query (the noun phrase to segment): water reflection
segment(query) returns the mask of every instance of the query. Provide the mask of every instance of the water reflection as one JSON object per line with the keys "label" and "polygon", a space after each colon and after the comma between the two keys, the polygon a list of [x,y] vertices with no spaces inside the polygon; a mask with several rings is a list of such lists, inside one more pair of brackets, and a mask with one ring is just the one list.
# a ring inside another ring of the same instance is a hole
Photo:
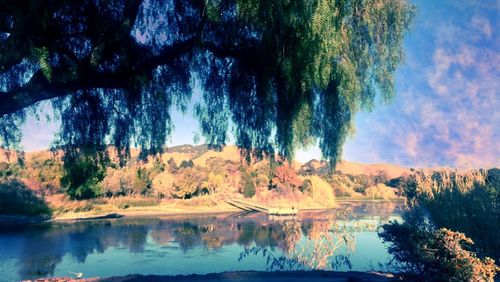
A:
{"label": "water reflection", "polygon": [[[62,275],[67,276],[69,271],[84,269],[95,272],[96,276],[125,275],[134,271],[138,273],[173,274],[202,273],[238,270],[312,269],[351,269],[365,269],[370,266],[360,258],[368,252],[370,257],[385,259],[388,255],[376,235],[376,226],[399,216],[397,204],[351,204],[338,211],[308,212],[294,218],[271,218],[264,214],[253,214],[237,215],[223,214],[207,216],[180,216],[161,218],[135,219],[121,219],[40,225],[8,233],[0,233],[0,261],[0,275],[11,273],[12,280]],[[359,241],[374,241],[364,245],[378,245],[378,250],[355,249]],[[119,264],[120,267],[103,269],[97,262],[107,260],[108,264]],[[148,260],[148,264],[136,265],[139,259]],[[180,269],[178,264],[191,264],[188,269]],[[8,269],[14,260],[17,269]],[[219,264],[214,257],[222,259]],[[203,260],[213,258],[210,262]],[[76,266],[80,269],[69,269]]]}
{"label": "water reflection", "polygon": [[[287,219],[278,219],[277,224],[281,230],[278,247],[284,255],[278,255],[273,247],[266,247],[262,246],[250,248],[246,248],[240,255],[239,260],[240,261],[251,255],[260,255],[265,258],[268,271],[279,270],[327,269],[331,268],[336,269],[343,265],[347,266],[350,269],[352,265],[349,259],[350,255],[354,248],[355,244],[355,238],[350,227],[349,229],[344,219],[349,213],[345,211],[338,211],[334,213],[326,213],[323,217],[314,219],[298,217]],[[343,248],[344,254],[336,255],[340,248]]]}

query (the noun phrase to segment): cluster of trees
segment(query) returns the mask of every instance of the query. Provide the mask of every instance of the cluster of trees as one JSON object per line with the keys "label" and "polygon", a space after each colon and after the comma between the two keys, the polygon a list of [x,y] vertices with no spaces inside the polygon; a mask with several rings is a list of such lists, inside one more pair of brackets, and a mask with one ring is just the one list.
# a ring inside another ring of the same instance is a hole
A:
{"label": "cluster of trees", "polygon": [[87,191],[89,194],[76,194],[75,191],[63,190],[75,199],[102,196],[122,196],[126,195],[153,196],[160,198],[170,198],[187,199],[203,195],[219,195],[227,197],[233,194],[239,193],[246,197],[250,198],[258,194],[264,199],[275,197],[293,199],[307,197],[311,197],[315,194],[323,194],[323,197],[316,197],[320,202],[332,204],[334,200],[333,188],[321,179],[301,176],[286,162],[281,164],[274,162],[262,161],[252,165],[247,163],[225,160],[219,157],[211,157],[206,160],[205,165],[194,165],[193,160],[182,160],[179,166],[172,157],[165,162],[159,159],[153,159],[146,163],[140,162],[122,168],[116,167],[108,167],[103,176],[102,180],[96,181],[94,186],[79,185],[80,191]]}
{"label": "cluster of trees", "polygon": [[101,184],[101,194],[108,196],[137,195],[150,196],[155,196],[159,198],[172,198],[187,199],[201,195],[208,194],[224,193],[229,191],[233,187],[237,188],[237,183],[235,179],[239,179],[238,168],[239,164],[224,160],[220,158],[212,158],[208,159],[205,166],[195,166],[193,160],[182,160],[179,166],[172,157],[164,163],[158,158],[149,163],[133,165],[123,168],[108,168],[105,176]]}
{"label": "cluster of trees", "polygon": [[36,153],[31,155],[29,161],[27,161],[22,157],[13,162],[0,162],[0,182],[5,182],[11,179],[20,180],[30,189],[38,191],[44,195],[60,192],[61,184],[61,179],[63,174],[61,161],[49,154],[45,155],[44,153]]}
{"label": "cluster of trees", "polygon": [[99,197],[138,196],[153,196],[159,199],[166,198],[188,199],[202,195],[229,195],[239,193],[249,198],[259,195],[263,199],[276,197],[286,199],[301,199],[305,197],[312,197],[323,203],[333,202],[335,194],[340,196],[369,195],[376,193],[376,198],[384,196],[370,187],[387,181],[388,177],[384,171],[371,176],[358,175],[360,176],[344,175],[339,173],[317,176],[302,173],[294,168],[286,161],[281,163],[267,160],[259,161],[252,164],[225,159],[221,156],[210,157],[202,164],[195,165],[193,159],[181,159],[177,161],[171,157],[166,160],[156,157],[145,160],[139,159],[128,162],[122,166],[111,164],[103,168],[93,165],[92,161],[83,157],[74,162],[69,170],[64,169],[68,162],[64,163],[61,158],[49,153],[29,154],[29,160],[20,159],[16,162],[0,163],[0,179],[16,178],[21,180],[30,188],[41,191],[43,196],[58,193],[64,193],[75,199],[87,199]]}
{"label": "cluster of trees", "polygon": [[370,175],[362,174],[357,175],[343,174],[338,172],[326,174],[320,174],[320,176],[332,186],[336,196],[343,197],[369,197],[375,199],[391,199],[400,196],[401,194],[396,186],[391,183],[395,180],[391,179],[386,171],[382,170]]}

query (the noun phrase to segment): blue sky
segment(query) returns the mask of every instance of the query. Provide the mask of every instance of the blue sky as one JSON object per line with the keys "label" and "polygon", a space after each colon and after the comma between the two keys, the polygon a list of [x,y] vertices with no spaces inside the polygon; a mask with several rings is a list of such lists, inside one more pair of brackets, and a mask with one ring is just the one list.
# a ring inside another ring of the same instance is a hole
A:
{"label": "blue sky", "polygon": [[[490,0],[465,1],[439,0],[413,1],[418,11],[411,31],[405,41],[406,62],[396,72],[396,97],[388,103],[381,103],[371,112],[358,113],[356,117],[356,133],[345,143],[343,159],[367,163],[393,163],[408,166],[422,167],[427,166],[484,167],[500,166],[500,23],[500,1]],[[48,122],[42,117],[40,123],[30,117],[23,128],[24,136],[22,144],[26,151],[44,149],[48,147],[57,129],[57,122]],[[169,145],[192,143],[198,125],[189,112],[185,116],[175,111],[173,118],[175,129]],[[297,153],[296,158],[302,161],[321,157],[318,148],[314,147]]]}

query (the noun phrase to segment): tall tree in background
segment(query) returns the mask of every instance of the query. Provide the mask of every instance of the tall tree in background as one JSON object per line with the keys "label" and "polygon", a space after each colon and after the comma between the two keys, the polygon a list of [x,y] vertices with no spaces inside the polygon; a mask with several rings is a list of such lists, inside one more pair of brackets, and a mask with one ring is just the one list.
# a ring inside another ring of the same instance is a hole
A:
{"label": "tall tree in background", "polygon": [[174,108],[185,111],[190,100],[194,82],[198,80],[203,94],[196,103],[194,114],[200,123],[200,130],[209,146],[219,147],[224,145],[231,130],[239,147],[256,156],[276,152],[287,158],[292,158],[295,149],[318,141],[324,157],[334,163],[340,158],[342,146],[352,127],[353,117],[360,109],[371,109],[377,96],[387,99],[393,96],[393,75],[403,56],[402,43],[414,12],[414,7],[405,0],[286,0],[268,1],[246,0],[160,0],[68,1],[59,0],[37,1],[0,1],[0,141],[3,146],[16,148],[21,138],[20,127],[27,115],[40,113],[39,101],[49,101],[63,123],[53,146],[65,150],[65,162],[78,159],[80,153],[94,157],[97,164],[106,160],[105,148],[110,145],[116,146],[121,160],[127,159],[131,145],[139,145],[144,155],[160,153],[172,131],[171,112]]}

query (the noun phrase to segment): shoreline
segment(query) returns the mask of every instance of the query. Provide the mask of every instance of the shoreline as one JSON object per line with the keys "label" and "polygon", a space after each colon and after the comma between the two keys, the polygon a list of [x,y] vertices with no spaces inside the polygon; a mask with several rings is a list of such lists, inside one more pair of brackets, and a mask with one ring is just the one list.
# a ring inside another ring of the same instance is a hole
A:
{"label": "shoreline", "polygon": [[[243,212],[243,210],[225,203],[213,206],[199,206],[179,205],[176,202],[172,203],[166,203],[158,205],[141,207],[132,207],[125,209],[115,208],[97,209],[84,212],[68,212],[57,215],[50,218],[39,216],[34,217],[13,215],[0,215],[0,227],[10,225],[21,226],[40,223],[63,222],[90,220],[125,218],[137,218],[191,215],[208,215]],[[401,203],[402,199],[383,200],[377,199],[341,198],[336,201],[337,204],[354,203]],[[307,212],[334,210],[339,208],[339,205],[332,207],[308,206],[299,208],[299,211],[309,211]]]}
{"label": "shoreline", "polygon": [[[145,275],[133,274],[125,276],[102,277],[75,279],[68,277],[60,277],[46,278],[33,280],[38,282],[80,281],[81,282],[132,282],[155,281],[212,281],[210,282],[223,281],[256,282],[281,282],[318,281],[339,282],[362,281],[370,282],[397,281],[396,277],[392,274],[388,273],[369,271],[365,272],[355,271],[349,271],[345,272],[335,271],[312,270],[310,271],[276,271],[272,272],[260,271],[238,271],[204,274],[178,275],[174,276],[168,275]],[[24,280],[32,282],[32,280]]]}

